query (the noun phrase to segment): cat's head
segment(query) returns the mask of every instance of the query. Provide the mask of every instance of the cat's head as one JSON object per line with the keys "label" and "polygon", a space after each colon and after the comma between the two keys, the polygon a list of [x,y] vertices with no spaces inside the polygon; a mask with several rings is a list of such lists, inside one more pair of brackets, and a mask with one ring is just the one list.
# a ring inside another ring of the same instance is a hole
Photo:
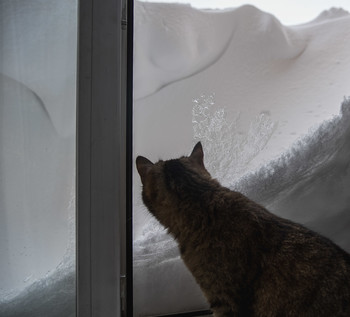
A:
{"label": "cat's head", "polygon": [[[210,179],[210,175],[205,168],[203,160],[204,155],[202,146],[199,141],[194,147],[192,153],[187,157],[165,161],[161,160],[155,163],[142,156],[138,156],[136,160],[137,169],[140,175],[143,188],[142,194],[143,202],[149,210],[165,227],[170,228],[176,220],[178,206],[181,201],[191,190],[194,194],[201,187],[194,184],[199,179],[206,178]],[[192,191],[189,187],[194,187]]]}

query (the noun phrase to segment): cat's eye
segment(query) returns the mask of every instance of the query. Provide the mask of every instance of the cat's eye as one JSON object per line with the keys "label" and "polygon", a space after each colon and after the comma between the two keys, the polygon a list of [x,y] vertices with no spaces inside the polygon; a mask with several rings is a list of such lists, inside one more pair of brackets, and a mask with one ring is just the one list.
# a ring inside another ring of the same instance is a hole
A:
{"label": "cat's eye", "polygon": [[197,283],[181,259],[176,242],[144,206],[141,195],[142,188],[134,159],[140,154],[153,162],[189,155],[198,140],[203,144],[205,169],[223,185],[242,192],[279,215],[304,224],[330,238],[346,250],[350,250],[349,182],[349,101],[342,98],[350,96],[349,57],[350,41],[344,25],[349,17],[343,9],[320,12],[336,5],[350,11],[349,3],[333,0],[315,7],[296,1],[281,5],[267,1],[254,1],[246,7],[244,1],[184,1],[194,5],[128,0],[0,0],[0,317],[31,317],[198,316],[210,315],[209,306]]}

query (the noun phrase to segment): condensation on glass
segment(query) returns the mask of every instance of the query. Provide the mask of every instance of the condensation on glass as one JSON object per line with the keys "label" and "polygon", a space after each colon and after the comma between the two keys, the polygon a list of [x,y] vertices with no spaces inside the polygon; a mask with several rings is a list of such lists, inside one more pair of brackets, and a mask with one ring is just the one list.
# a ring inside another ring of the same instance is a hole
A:
{"label": "condensation on glass", "polygon": [[76,87],[77,23],[77,0],[30,0],[26,1],[12,0],[0,0],[0,7],[0,255],[0,315],[4,317],[19,316],[33,317],[40,316],[75,316],[75,135]]}

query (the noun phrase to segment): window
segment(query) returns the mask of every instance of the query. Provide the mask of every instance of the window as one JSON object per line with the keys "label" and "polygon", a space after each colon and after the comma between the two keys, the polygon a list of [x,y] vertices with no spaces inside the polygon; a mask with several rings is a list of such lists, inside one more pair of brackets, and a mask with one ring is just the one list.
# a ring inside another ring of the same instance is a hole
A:
{"label": "window", "polygon": [[188,6],[108,0],[103,1],[3,0],[0,4],[0,253],[0,315],[8,317],[19,315],[56,317],[143,316],[176,315],[191,316],[209,314],[208,306],[201,292],[179,257],[176,245],[144,207],[140,198],[141,188],[134,162],[137,155],[143,155],[154,161],[188,154],[197,140],[203,141],[207,169],[226,186],[241,191],[279,215],[301,222],[329,237],[346,250],[350,250],[348,205],[349,165],[349,101],[342,98],[348,94],[348,38],[344,27],[334,27],[347,21],[342,11],[331,11],[309,25],[286,28],[271,16],[250,6],[220,12],[198,11]]}
{"label": "window", "polygon": [[[124,290],[126,267],[125,263],[126,193],[126,115],[126,54],[125,5],[118,1],[53,1],[30,0],[26,1],[1,1],[0,62],[1,82],[0,115],[1,127],[0,183],[1,201],[1,278],[0,315],[5,316],[118,316],[126,313]],[[75,205],[78,209],[75,222]]]}
{"label": "window", "polygon": [[[310,23],[296,26],[285,26],[274,16],[249,5],[222,11],[208,10],[197,10],[186,4],[135,2],[134,111],[133,134],[134,159],[141,154],[153,162],[188,155],[197,141],[201,141],[204,148],[204,160],[208,171],[224,185],[244,193],[276,214],[303,224],[329,237],[345,249],[350,250],[349,239],[348,192],[349,175],[347,165],[349,161],[348,125],[349,101],[343,101],[343,95],[349,95],[349,78],[347,74],[349,45],[347,33],[342,25],[348,17],[342,10],[332,9]],[[134,316],[166,315],[209,309],[204,297],[180,258],[176,243],[147,211],[141,200],[141,184],[137,172],[134,168],[133,216]],[[290,4],[288,15],[295,8]]]}
{"label": "window", "polygon": [[77,1],[51,1],[31,0],[27,1],[0,1],[0,125],[1,129],[0,140],[0,255],[0,316],[58,316],[56,309],[58,305],[66,317],[75,315],[75,173],[76,103]]}

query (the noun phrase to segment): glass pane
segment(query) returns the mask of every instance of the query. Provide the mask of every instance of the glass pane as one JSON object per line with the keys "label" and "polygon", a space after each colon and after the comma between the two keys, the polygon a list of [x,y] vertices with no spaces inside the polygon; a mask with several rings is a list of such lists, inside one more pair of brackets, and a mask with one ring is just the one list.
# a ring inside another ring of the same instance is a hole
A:
{"label": "glass pane", "polygon": [[75,141],[77,22],[77,1],[33,0],[0,0],[0,198],[0,315],[5,317],[16,316],[75,316]]}
{"label": "glass pane", "polygon": [[[207,170],[223,185],[243,193],[276,214],[303,224],[327,236],[350,252],[350,197],[348,193],[350,182],[350,157],[349,128],[350,102],[343,99],[350,94],[349,66],[350,38],[348,32],[350,21],[348,13],[341,9],[328,10],[310,22],[294,26],[286,26],[272,15],[253,6],[244,6],[226,10],[198,10],[188,5],[141,2],[135,3],[134,105],[134,158],[141,154],[153,162],[188,155],[196,142],[201,141],[204,149],[204,160]],[[134,166],[134,306],[135,316],[146,316],[207,309],[208,305],[196,283],[180,258],[176,243],[144,206],[141,197],[141,181]],[[291,2],[288,12],[294,12]]]}

